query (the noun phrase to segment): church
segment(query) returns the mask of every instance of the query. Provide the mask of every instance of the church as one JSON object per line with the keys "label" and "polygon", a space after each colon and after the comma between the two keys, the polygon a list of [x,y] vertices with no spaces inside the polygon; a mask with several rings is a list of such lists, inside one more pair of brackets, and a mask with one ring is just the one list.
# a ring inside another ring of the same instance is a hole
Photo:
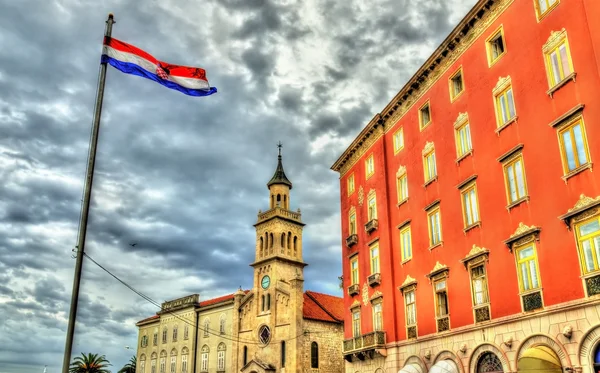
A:
{"label": "church", "polygon": [[311,291],[304,291],[304,267],[302,238],[303,226],[300,210],[290,210],[290,192],[293,185],[284,173],[280,146],[275,174],[267,184],[269,192],[269,210],[258,212],[258,219],[254,225],[256,232],[255,259],[250,265],[253,269],[253,288],[248,290],[241,290],[213,299],[201,300],[197,293],[163,303],[157,314],[136,323],[138,330],[137,373],[224,373],[233,372],[256,373],[279,372],[343,373],[344,367],[342,352],[344,311],[342,298]]}

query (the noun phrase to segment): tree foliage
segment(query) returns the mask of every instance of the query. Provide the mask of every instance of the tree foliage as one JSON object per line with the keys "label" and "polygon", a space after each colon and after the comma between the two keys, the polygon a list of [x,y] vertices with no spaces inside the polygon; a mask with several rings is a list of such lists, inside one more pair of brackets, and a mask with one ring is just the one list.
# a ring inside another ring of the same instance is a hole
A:
{"label": "tree foliage", "polygon": [[70,366],[69,373],[112,373],[106,368],[111,365],[104,355],[99,356],[98,354],[94,354],[90,353],[87,354],[81,353],[81,355],[74,358]]}
{"label": "tree foliage", "polygon": [[118,372],[119,373],[135,373],[136,371],[137,360],[136,356],[133,356],[128,363],[123,366]]}

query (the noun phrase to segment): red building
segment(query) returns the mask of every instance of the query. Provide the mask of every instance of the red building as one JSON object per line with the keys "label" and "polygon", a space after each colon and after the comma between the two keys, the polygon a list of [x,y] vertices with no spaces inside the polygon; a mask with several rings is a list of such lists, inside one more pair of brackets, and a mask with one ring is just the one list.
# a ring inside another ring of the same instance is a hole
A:
{"label": "red building", "polygon": [[387,106],[374,117],[331,168],[340,173],[343,245],[343,277],[346,309],[344,355],[348,372],[421,372],[447,370],[459,372],[593,370],[600,337],[600,178],[591,168],[600,155],[600,4],[597,0],[480,0]]}

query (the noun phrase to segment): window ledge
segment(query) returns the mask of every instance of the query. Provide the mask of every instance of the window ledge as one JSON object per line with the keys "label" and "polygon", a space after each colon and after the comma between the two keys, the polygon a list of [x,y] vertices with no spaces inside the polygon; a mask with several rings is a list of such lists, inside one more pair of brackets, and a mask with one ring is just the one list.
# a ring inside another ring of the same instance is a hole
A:
{"label": "window ledge", "polygon": [[407,202],[409,197],[406,198],[401,201],[397,203],[397,207],[399,208],[399,207]]}
{"label": "window ledge", "polygon": [[437,181],[438,177],[437,175],[435,176],[424,183],[423,186],[425,188],[430,184],[436,181]]}
{"label": "window ledge", "polygon": [[431,251],[436,248],[442,246],[443,246],[443,241],[440,241],[440,242],[429,247],[428,250]]}
{"label": "window ledge", "polygon": [[481,225],[481,221],[478,221],[468,226],[463,229],[464,234],[466,235],[467,232],[477,227],[480,227]]}
{"label": "window ledge", "polygon": [[567,76],[562,80],[556,84],[551,88],[547,91],[547,94],[551,97],[549,98],[553,98],[553,94],[562,87],[572,80],[574,82],[576,81],[576,77],[577,73],[573,72]]}
{"label": "window ledge", "polygon": [[500,135],[500,132],[509,126],[513,123],[517,122],[518,118],[519,117],[515,115],[514,117],[509,120],[505,123],[498,127],[495,131],[498,136]]}
{"label": "window ledge", "polygon": [[489,302],[485,302],[487,303],[484,303],[477,305],[472,306],[472,308],[473,310],[485,307],[488,307],[492,304]]}
{"label": "window ledge", "polygon": [[473,153],[473,149],[470,149],[470,150],[456,159],[455,161],[457,165],[463,160],[469,156],[471,156]]}
{"label": "window ledge", "polygon": [[412,256],[411,258],[403,260],[401,263],[401,265],[402,265],[406,264],[412,260]]}
{"label": "window ledge", "polygon": [[515,207],[519,205],[524,202],[529,202],[530,199],[529,195],[526,196],[517,200],[506,206],[506,209],[509,211]]}
{"label": "window ledge", "polygon": [[525,291],[520,292],[519,295],[519,296],[523,296],[538,292],[542,292],[543,288],[544,287],[538,287],[538,288]]}
{"label": "window ledge", "polygon": [[420,127],[420,131],[422,131],[431,125],[432,121],[431,120],[425,124],[421,126]]}
{"label": "window ledge", "polygon": [[561,177],[565,182],[566,185],[568,179],[588,169],[592,170],[593,162],[589,162],[573,170]]}

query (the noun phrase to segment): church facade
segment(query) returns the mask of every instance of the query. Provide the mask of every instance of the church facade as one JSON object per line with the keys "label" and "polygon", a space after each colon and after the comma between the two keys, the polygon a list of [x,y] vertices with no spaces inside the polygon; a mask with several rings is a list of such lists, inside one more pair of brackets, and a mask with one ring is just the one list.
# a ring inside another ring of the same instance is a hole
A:
{"label": "church facade", "polygon": [[276,171],[267,185],[269,192],[269,210],[258,212],[258,218],[254,226],[256,230],[255,259],[250,265],[253,269],[253,288],[216,298],[201,301],[196,294],[163,303],[158,314],[137,323],[139,330],[137,357],[139,373],[215,373],[238,372],[256,373],[279,372],[341,373],[345,370],[342,355],[343,329],[343,298],[311,291],[304,291],[304,267],[302,238],[303,226],[300,210],[290,210],[290,193],[292,186],[284,171],[280,149]]}

